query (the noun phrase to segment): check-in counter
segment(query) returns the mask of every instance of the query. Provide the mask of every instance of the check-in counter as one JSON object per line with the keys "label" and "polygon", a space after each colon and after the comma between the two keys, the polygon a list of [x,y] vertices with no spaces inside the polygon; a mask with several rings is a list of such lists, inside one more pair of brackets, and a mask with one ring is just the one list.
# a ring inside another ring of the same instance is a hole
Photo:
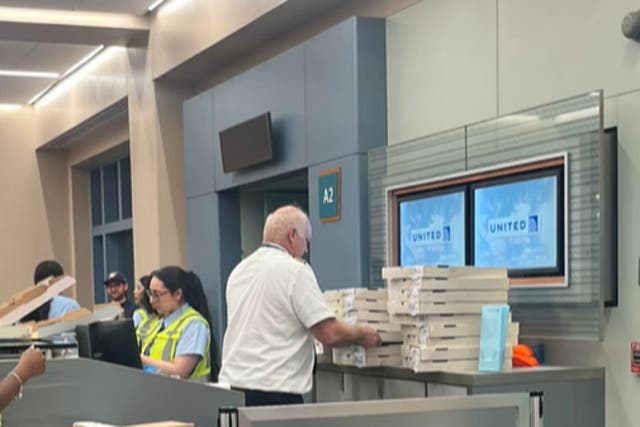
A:
{"label": "check-in counter", "polygon": [[499,373],[463,372],[443,372],[415,373],[411,370],[398,368],[360,368],[327,364],[318,364],[316,371],[314,393],[317,402],[350,401],[401,398],[524,392],[528,393],[543,392],[544,427],[603,427],[605,422],[604,407],[604,367],[560,367],[544,366],[533,368],[519,368]]}
{"label": "check-in counter", "polygon": [[532,427],[530,421],[530,399],[527,393],[510,394],[442,397],[429,399],[422,398],[393,400],[310,404],[304,405],[255,407],[238,409],[238,422],[231,421],[220,424],[227,426],[254,427],[384,427],[392,426],[413,427],[435,426],[444,427]]}
{"label": "check-in counter", "polygon": [[[22,400],[14,401],[3,413],[3,425],[15,427],[71,427],[75,421],[87,420],[119,425],[135,424],[163,420],[175,420],[195,423],[196,427],[210,427],[216,425],[219,406],[244,406],[244,395],[239,392],[221,389],[207,385],[147,373],[139,370],[90,359],[78,358],[74,359],[51,359],[47,361],[46,373],[42,376],[31,380],[25,385]],[[0,361],[0,374],[3,378],[15,365],[16,361]]]}

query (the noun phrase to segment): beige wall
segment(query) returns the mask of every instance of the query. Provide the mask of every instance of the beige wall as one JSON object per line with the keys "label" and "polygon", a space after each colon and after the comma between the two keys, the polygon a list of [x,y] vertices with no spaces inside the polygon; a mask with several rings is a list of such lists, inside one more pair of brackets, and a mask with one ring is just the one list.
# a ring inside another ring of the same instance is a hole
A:
{"label": "beige wall", "polygon": [[274,8],[286,2],[288,0],[218,0],[214,1],[206,0],[172,0],[157,11],[153,19],[149,44],[151,51],[151,63],[153,78],[159,77],[209,47],[219,42]]}
{"label": "beige wall", "polygon": [[19,289],[32,284],[34,267],[37,260],[56,256],[68,269],[70,266],[68,204],[68,190],[64,174],[59,172],[58,167],[66,162],[64,157],[56,154],[35,156],[35,130],[33,124],[32,112],[26,108],[17,112],[0,115],[0,156],[3,160],[3,166],[0,170],[0,182],[4,182],[2,192],[2,208],[0,215],[0,257],[3,261],[0,266],[3,284],[0,288],[0,297],[4,298]]}
{"label": "beige wall", "polygon": [[[7,285],[0,288],[0,299],[31,283],[33,268],[38,261],[47,258],[59,259],[67,272],[77,276],[79,289],[71,291],[86,306],[93,300],[88,169],[115,157],[127,154],[131,155],[135,270],[136,276],[164,264],[186,264],[182,129],[182,101],[193,94],[189,88],[156,83],[152,78],[172,69],[199,52],[242,28],[285,1],[227,0],[220,2],[174,0],[161,8],[154,17],[149,49],[111,47],[56,88],[33,108],[28,106],[18,112],[0,116],[0,153],[6,164],[0,175],[4,182],[15,182],[3,191],[5,206],[0,216],[4,239],[0,243],[0,253],[6,261],[2,268]],[[125,115],[117,114],[122,105]]]}
{"label": "beige wall", "polygon": [[616,0],[605,3],[595,0],[542,1],[510,0],[485,0],[474,2],[436,0],[422,3],[390,18],[387,23],[388,41],[389,144],[395,143],[555,100],[601,88],[605,90],[605,122],[607,126],[618,126],[619,229],[625,231],[619,234],[619,308],[606,309],[607,323],[603,342],[580,343],[559,341],[546,343],[548,360],[552,363],[598,365],[606,367],[606,426],[611,427],[638,425],[640,406],[635,404],[640,391],[640,381],[629,373],[629,341],[638,337],[640,288],[637,284],[640,227],[635,217],[640,207],[640,193],[635,189],[640,181],[640,149],[637,142],[640,136],[640,43],[627,40],[621,34],[620,21],[627,12],[637,9],[637,1]]}

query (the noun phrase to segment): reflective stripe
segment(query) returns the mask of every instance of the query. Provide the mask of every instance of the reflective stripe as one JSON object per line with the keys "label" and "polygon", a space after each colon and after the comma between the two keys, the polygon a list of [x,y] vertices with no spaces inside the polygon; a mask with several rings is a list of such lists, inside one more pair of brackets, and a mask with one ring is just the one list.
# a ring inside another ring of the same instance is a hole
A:
{"label": "reflective stripe", "polygon": [[[172,323],[164,330],[155,329],[145,340],[142,347],[144,354],[148,354],[149,357],[156,360],[174,361],[178,342],[187,326],[192,321],[202,322],[210,332],[208,322],[194,309],[190,307]],[[202,379],[207,380],[210,373],[210,348],[211,334],[205,348],[204,354],[194,368],[189,378],[192,379]],[[160,326],[162,321],[157,321]]]}
{"label": "reflective stripe", "polygon": [[136,334],[140,348],[145,342],[147,337],[154,332],[159,328],[161,323],[157,315],[150,315],[145,309],[139,309],[135,312],[139,313],[142,318],[136,329]]}

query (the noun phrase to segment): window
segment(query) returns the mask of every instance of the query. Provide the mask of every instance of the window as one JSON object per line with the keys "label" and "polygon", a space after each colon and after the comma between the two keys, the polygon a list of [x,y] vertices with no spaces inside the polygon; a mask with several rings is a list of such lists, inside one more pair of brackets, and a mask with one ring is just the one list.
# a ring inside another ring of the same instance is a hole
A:
{"label": "window", "polygon": [[132,214],[130,164],[129,158],[124,158],[115,162],[104,165],[91,171],[91,203],[93,246],[94,297],[96,303],[101,303],[107,300],[103,283],[105,277],[109,272],[117,270],[124,274],[130,284],[128,293],[132,294],[134,280],[133,275],[133,239],[131,218]]}

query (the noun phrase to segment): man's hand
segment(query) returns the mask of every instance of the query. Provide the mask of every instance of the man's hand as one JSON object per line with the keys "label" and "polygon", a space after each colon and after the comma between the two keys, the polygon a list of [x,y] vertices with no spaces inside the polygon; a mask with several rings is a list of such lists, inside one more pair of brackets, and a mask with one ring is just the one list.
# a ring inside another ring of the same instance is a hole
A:
{"label": "man's hand", "polygon": [[356,325],[360,334],[360,337],[358,341],[359,344],[367,348],[381,345],[381,338],[377,331],[369,325],[363,324]]}

